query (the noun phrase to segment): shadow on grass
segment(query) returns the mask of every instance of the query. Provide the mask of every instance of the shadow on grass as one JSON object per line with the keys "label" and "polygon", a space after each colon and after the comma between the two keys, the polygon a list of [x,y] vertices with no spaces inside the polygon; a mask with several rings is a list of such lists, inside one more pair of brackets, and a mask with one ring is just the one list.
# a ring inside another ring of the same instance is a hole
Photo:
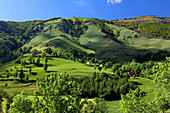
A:
{"label": "shadow on grass", "polygon": [[27,66],[24,68],[32,68],[32,66]]}
{"label": "shadow on grass", "polygon": [[144,85],[142,83],[136,82],[131,82],[134,83],[136,85]]}
{"label": "shadow on grass", "polygon": [[38,64],[37,67],[43,67],[43,64]]}
{"label": "shadow on grass", "polygon": [[54,64],[46,64],[50,67],[55,66]]}
{"label": "shadow on grass", "polygon": [[24,81],[26,80],[22,80],[18,82],[23,83],[35,83],[36,81],[37,80],[32,80]]}
{"label": "shadow on grass", "polygon": [[31,72],[32,75],[37,75],[37,73],[35,72]]}
{"label": "shadow on grass", "polygon": [[59,71],[46,71],[48,73],[57,72]]}

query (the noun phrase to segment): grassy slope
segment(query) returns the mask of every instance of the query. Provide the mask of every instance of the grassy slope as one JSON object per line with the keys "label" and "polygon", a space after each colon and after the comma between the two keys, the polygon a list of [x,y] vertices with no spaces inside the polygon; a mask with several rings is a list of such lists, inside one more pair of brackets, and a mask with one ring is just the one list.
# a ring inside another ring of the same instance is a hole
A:
{"label": "grassy slope", "polygon": [[[127,56],[131,54],[131,55],[136,54],[141,54],[146,53],[146,51],[138,50],[129,48],[112,40],[110,37],[106,36],[106,34],[102,33],[95,25],[91,24],[85,24],[88,26],[88,30],[82,35],[81,35],[80,39],[80,43],[83,45],[88,46],[88,47],[93,49],[96,50],[97,55],[96,56],[97,58],[113,60],[122,61],[123,59],[123,61],[127,60]],[[111,26],[114,32],[115,31],[122,29],[121,28],[114,26],[113,28],[112,25],[108,24],[110,28]]]}
{"label": "grassy slope", "polygon": [[[113,25],[107,24],[110,28],[119,30],[120,32],[120,37],[119,35],[118,40],[122,42],[122,43],[128,47],[130,47],[135,48],[140,50],[141,49],[152,50],[156,49],[154,50],[169,50],[170,52],[170,40],[154,39],[149,39],[131,30],[129,30],[123,27],[118,27]],[[137,35],[139,37],[141,38],[134,38],[134,35]],[[131,38],[126,38],[129,37]]]}
{"label": "grassy slope", "polygon": [[112,40],[98,29],[95,25],[91,24],[87,24],[88,28],[88,30],[82,35],[81,35],[80,39],[80,43],[83,45],[85,45],[89,47],[90,48],[97,50],[103,50],[111,48],[121,47],[123,46],[118,43]]}
{"label": "grassy slope", "polygon": [[[71,76],[78,77],[87,76],[91,76],[95,70],[94,69],[94,68],[85,64],[83,64],[69,60],[58,58],[53,58],[49,60],[48,61],[48,68],[47,73],[44,72],[43,67],[35,67],[32,65],[26,65],[26,67],[32,66],[32,72],[35,74],[29,76],[29,80],[36,80],[37,78],[41,79],[52,72],[62,73],[65,72]],[[35,84],[35,82],[31,83],[23,83],[12,85],[13,81],[4,81],[0,81],[0,87],[3,87],[7,82],[8,86],[7,88],[4,88],[4,91],[8,93],[9,95],[13,95],[21,93],[23,91],[24,91],[24,95],[31,96],[33,96],[36,86],[32,84]],[[15,65],[19,70],[21,67],[21,65],[19,64],[13,63],[15,62],[11,62],[3,65],[0,69],[0,75],[4,75],[6,70],[14,69]],[[23,68],[25,72],[25,74],[29,74],[28,73],[29,68]],[[3,110],[5,110],[4,103],[5,105],[5,100],[3,103]],[[44,63],[44,59],[41,59],[41,63]],[[31,85],[32,86],[25,87],[23,87],[27,85]],[[10,77],[9,80],[13,78],[14,77]],[[4,79],[2,78],[0,78],[0,80]],[[95,71],[98,72],[98,70]],[[25,59],[27,58],[22,58]]]}
{"label": "grassy slope", "polygon": [[[45,71],[44,72],[43,67],[37,67],[32,64],[30,65],[26,65],[24,69],[24,66],[23,69],[26,75],[29,74],[28,70],[30,69],[26,67],[32,67],[32,72],[33,74],[29,76],[29,80],[33,80],[32,81],[37,79],[42,79],[47,75],[51,73],[49,72],[54,72],[61,73],[66,72],[71,76],[78,77],[87,76],[91,76],[95,70],[94,69],[94,68],[85,64],[83,64],[69,60],[58,58],[53,58],[48,61],[48,71],[46,74]],[[8,83],[8,87],[3,90],[7,91],[10,95],[10,93],[18,93],[22,91],[23,90],[25,90],[26,94],[33,94],[33,90],[32,89],[22,88],[22,86],[25,86],[31,84],[35,84],[35,82],[26,83],[14,84],[16,85],[11,84],[14,82],[9,80],[13,78],[14,77],[10,77],[8,81],[0,81],[0,85],[1,87],[5,85],[5,83]],[[16,66],[19,70],[21,67],[21,65],[13,62],[9,63],[7,63],[0,68],[0,75],[5,76],[5,70],[8,70],[13,69],[12,74],[14,71],[14,67]],[[44,64],[44,59],[41,59],[41,63]],[[0,80],[4,79],[5,78],[0,78]],[[14,87],[15,89],[15,90],[13,89]],[[98,70],[97,71],[98,73]]]}
{"label": "grassy slope", "polygon": [[[80,39],[80,43],[83,45],[88,46],[90,48],[95,49],[98,54],[95,56],[98,58],[106,59],[110,59],[125,58],[124,53],[121,51],[119,50],[123,48],[123,49],[127,49],[126,47],[112,40],[110,37],[106,36],[106,34],[102,33],[95,25],[91,24],[87,24],[88,28],[88,30],[82,35],[81,35]],[[120,57],[117,56],[122,56]]]}
{"label": "grassy slope", "polygon": [[[94,71],[94,68],[85,64],[83,64],[69,60],[65,59],[57,58],[50,58],[52,59],[48,60],[48,70],[46,71],[51,72],[56,72],[61,73],[66,72],[71,76],[83,76],[88,75],[86,76],[91,76]],[[30,65],[32,68],[32,72],[34,72],[32,73],[37,72],[29,77],[32,78],[29,80],[36,80],[37,78],[41,79],[45,77],[44,76],[48,75],[50,73],[45,73],[45,70],[44,72],[43,67],[37,67],[32,64],[28,65],[26,65],[24,69],[24,66],[23,69],[25,72],[25,74],[29,74],[28,72]],[[0,74],[4,75],[5,74],[5,70],[8,70],[13,69],[14,72],[14,70],[15,65],[19,70],[21,67],[21,65],[19,64],[13,63],[14,62],[10,63],[5,64],[7,65],[2,66],[0,70]],[[41,58],[41,62],[40,63],[44,64],[44,59]],[[88,69],[88,74],[87,72]]]}
{"label": "grassy slope", "polygon": [[69,48],[73,48],[77,49],[81,51],[83,51],[87,53],[95,53],[95,51],[88,49],[85,48],[81,46],[70,40],[65,37],[59,36],[61,37],[56,37],[52,39],[45,41],[44,44],[40,45],[34,48],[40,50],[44,49],[44,48],[46,44],[53,47],[53,48],[62,49],[60,50],[65,50]]}
{"label": "grassy slope", "polygon": [[41,34],[34,38],[27,44],[24,46],[32,46],[36,49],[40,50],[45,49],[43,48],[47,46],[46,45],[56,46],[54,47],[56,48],[62,49],[64,50],[68,48],[73,48],[78,49],[87,53],[95,53],[94,51],[89,49],[85,49],[85,48],[77,44],[74,38],[70,35],[66,33],[65,32],[63,26],[65,25],[61,22],[60,18],[59,20],[49,21],[45,23],[44,24],[45,27],[44,28]]}
{"label": "grassy slope", "polygon": [[[43,24],[44,28],[41,34],[34,38],[27,44],[24,46],[32,46],[38,50],[42,50],[48,46],[53,48],[54,47],[59,49],[63,49],[72,48],[78,49],[87,53],[97,53],[96,57],[104,60],[105,59],[119,61],[123,61],[127,60],[127,56],[131,55],[142,54],[146,54],[148,50],[149,51],[154,50],[158,50],[163,49],[170,50],[170,41],[166,40],[156,39],[150,39],[146,38],[135,32],[127,29],[123,27],[118,27],[110,24],[106,24],[114,31],[120,30],[120,35],[117,39],[123,43],[124,44],[120,44],[114,41],[109,37],[98,29],[95,25],[86,22],[86,26],[88,26],[88,29],[83,33],[85,34],[81,35],[79,41],[81,45],[78,45],[75,39],[75,38],[65,32],[64,26],[65,26],[63,22],[61,22],[61,19],[56,20],[53,20],[46,22]],[[83,21],[88,20],[88,18],[78,18]],[[84,45],[91,49],[87,49],[81,46],[82,45]],[[134,38],[134,35],[136,35],[141,38]],[[146,48],[147,51],[142,51]],[[74,18],[70,18],[73,20],[74,22]],[[131,38],[126,38],[128,37],[133,37]],[[92,49],[94,50],[89,50]]]}

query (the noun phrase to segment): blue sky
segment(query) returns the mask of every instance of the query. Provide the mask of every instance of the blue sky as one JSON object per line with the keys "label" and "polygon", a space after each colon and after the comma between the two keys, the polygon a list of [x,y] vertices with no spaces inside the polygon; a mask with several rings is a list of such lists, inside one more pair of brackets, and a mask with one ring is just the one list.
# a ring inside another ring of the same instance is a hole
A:
{"label": "blue sky", "polygon": [[155,15],[161,17],[170,17],[170,0],[0,0],[0,20],[11,21],[16,21],[37,20],[44,20],[49,19],[54,17],[58,17],[67,18],[75,16],[76,17],[87,17],[103,19],[112,20],[139,16],[150,15]]}

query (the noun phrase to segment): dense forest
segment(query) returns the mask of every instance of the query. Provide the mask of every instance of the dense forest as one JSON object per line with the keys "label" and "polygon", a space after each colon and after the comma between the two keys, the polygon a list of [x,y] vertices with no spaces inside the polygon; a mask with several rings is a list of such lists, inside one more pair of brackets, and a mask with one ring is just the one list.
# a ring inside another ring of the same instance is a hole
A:
{"label": "dense forest", "polygon": [[18,22],[10,22],[0,21],[0,49],[1,47],[0,54],[0,62],[4,63],[2,62],[10,61],[17,58],[16,50],[20,47],[21,47],[28,42],[29,42],[32,37],[36,36],[38,32],[41,32],[41,26],[36,26],[39,24],[44,21],[36,21]]}

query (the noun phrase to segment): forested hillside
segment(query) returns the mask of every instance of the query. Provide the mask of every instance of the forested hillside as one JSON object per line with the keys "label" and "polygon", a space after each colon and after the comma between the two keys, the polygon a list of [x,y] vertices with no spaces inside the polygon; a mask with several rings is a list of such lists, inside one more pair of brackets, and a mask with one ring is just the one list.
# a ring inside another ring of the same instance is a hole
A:
{"label": "forested hillside", "polygon": [[17,56],[16,50],[20,47],[21,47],[25,44],[30,41],[30,39],[37,35],[37,33],[41,31],[41,28],[37,26],[37,25],[41,23],[43,21],[36,21],[18,22],[10,22],[0,21],[0,62],[4,62],[9,61],[13,59],[16,59],[18,55]]}
{"label": "forested hillside", "polygon": [[[9,61],[15,59],[22,54],[28,53],[35,49],[41,51],[48,47],[57,48],[63,50],[71,48],[76,49],[82,52],[85,52],[89,54],[93,54],[96,58],[101,59],[107,61],[115,60],[115,62],[130,60],[138,56],[142,56],[151,52],[156,52],[160,50],[166,51],[170,50],[169,44],[170,44],[169,40],[170,25],[167,19],[167,23],[160,21],[155,20],[155,22],[122,22],[102,20],[90,18],[76,18],[78,17],[63,19],[59,17],[58,18],[54,18],[47,20],[40,20],[21,22],[10,22],[0,21],[0,49],[1,47],[0,54],[0,61],[1,63]],[[168,40],[161,40],[166,39]]]}

